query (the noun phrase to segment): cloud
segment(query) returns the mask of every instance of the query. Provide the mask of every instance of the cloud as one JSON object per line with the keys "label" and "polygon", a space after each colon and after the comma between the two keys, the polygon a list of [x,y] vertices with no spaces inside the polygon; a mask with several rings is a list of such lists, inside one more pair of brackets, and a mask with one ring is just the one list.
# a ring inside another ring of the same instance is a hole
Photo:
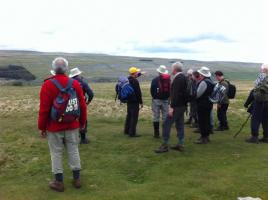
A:
{"label": "cloud", "polygon": [[174,38],[166,41],[166,42],[171,43],[191,43],[198,42],[206,40],[218,41],[219,42],[230,43],[235,41],[221,34],[213,33],[205,33],[194,36],[190,37]]}
{"label": "cloud", "polygon": [[138,47],[133,50],[149,53],[196,53],[196,51],[192,49],[181,47],[176,47],[172,46],[174,47],[157,46],[150,46],[146,47]]}

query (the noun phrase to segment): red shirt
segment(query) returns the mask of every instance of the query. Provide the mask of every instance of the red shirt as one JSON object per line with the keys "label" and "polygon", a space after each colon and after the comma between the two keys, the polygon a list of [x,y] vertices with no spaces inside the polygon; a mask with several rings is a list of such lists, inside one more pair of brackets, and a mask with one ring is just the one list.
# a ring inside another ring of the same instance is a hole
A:
{"label": "red shirt", "polygon": [[[80,121],[76,120],[70,123],[66,123],[54,121],[50,119],[50,111],[53,104],[54,99],[56,98],[59,92],[59,91],[52,81],[51,82],[49,79],[44,82],[40,91],[40,105],[38,123],[38,128],[42,131],[57,132],[67,130],[71,130],[79,128],[84,126],[86,122],[87,118],[87,108],[82,89],[78,81],[74,80],[73,85],[73,87],[76,91],[80,106],[80,116],[79,120]],[[66,87],[69,79],[70,78],[65,75],[61,74],[56,74],[58,75],[52,76],[63,86],[61,87]]]}

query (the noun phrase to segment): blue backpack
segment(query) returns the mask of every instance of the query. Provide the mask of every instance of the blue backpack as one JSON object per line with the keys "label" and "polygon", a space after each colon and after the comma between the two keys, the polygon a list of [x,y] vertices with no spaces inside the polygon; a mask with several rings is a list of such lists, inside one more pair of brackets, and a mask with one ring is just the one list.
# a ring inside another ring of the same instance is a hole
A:
{"label": "blue backpack", "polygon": [[133,95],[134,95],[134,90],[132,86],[131,86],[127,77],[126,77],[120,76],[122,77],[119,77],[118,83],[117,83],[115,88],[116,92],[116,96],[115,101],[118,98],[119,99],[121,103],[127,103],[128,99]]}
{"label": "blue backpack", "polygon": [[50,116],[53,121],[68,123],[77,120],[80,116],[80,109],[79,102],[75,89],[72,87],[74,79],[69,79],[68,83],[66,88],[63,88],[61,84],[55,79],[51,79],[51,82],[58,88],[59,92],[59,93],[55,99],[54,98],[53,104],[51,110]]}

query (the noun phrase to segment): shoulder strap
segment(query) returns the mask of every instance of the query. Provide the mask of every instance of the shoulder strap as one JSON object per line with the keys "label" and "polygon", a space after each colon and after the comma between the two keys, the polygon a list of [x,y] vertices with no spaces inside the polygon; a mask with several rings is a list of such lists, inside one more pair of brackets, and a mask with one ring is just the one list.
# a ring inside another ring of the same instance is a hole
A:
{"label": "shoulder strap", "polygon": [[65,90],[59,82],[54,78],[52,79],[50,79],[53,84],[62,92],[66,91]]}
{"label": "shoulder strap", "polygon": [[68,82],[67,87],[64,89],[66,90],[70,89],[72,87],[74,79],[70,78]]}

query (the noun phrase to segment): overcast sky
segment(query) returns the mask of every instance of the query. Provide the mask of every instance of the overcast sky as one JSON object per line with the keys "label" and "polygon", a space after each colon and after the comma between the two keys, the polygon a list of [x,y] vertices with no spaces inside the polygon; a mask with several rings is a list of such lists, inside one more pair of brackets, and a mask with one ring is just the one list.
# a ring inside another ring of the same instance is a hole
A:
{"label": "overcast sky", "polygon": [[41,0],[0,0],[1,5],[0,18],[0,49],[17,49],[47,51],[102,53],[117,55],[143,56],[206,60],[218,60],[268,62],[268,0],[155,0]]}

